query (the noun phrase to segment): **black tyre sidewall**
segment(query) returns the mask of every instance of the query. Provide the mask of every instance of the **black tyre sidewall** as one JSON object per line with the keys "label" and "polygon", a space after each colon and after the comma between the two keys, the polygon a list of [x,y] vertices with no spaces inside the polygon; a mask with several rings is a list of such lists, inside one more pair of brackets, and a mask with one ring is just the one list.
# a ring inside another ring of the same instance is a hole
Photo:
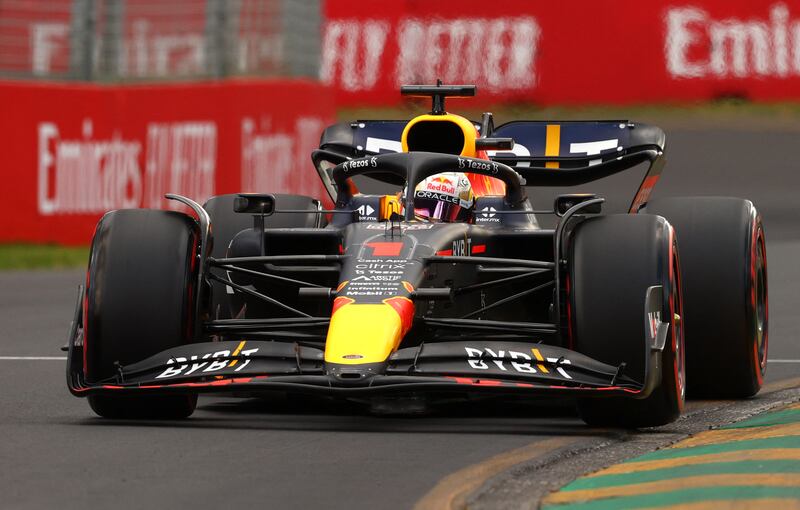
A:
{"label": "black tyre sidewall", "polygon": [[118,419],[181,419],[186,418],[194,412],[197,404],[197,394],[188,395],[93,395],[88,397],[90,406],[95,413],[105,418]]}
{"label": "black tyre sidewall", "polygon": [[673,229],[663,218],[628,215],[610,215],[588,219],[575,228],[570,246],[570,294],[572,349],[614,366],[626,362],[625,375],[644,382],[646,358],[651,352],[646,343],[644,302],[647,288],[656,285],[662,286],[664,307],[662,314],[670,323],[670,337],[658,362],[658,384],[649,396],[642,399],[626,398],[580,398],[578,405],[582,418],[591,425],[638,427],[663,425],[677,419],[683,407],[685,382],[682,363],[677,363],[683,341],[679,329],[676,334],[676,314],[680,316],[680,273],[677,243]]}
{"label": "black tyre sidewall", "polygon": [[195,222],[186,215],[175,212],[151,210],[118,210],[106,214],[98,225],[92,245],[88,275],[85,317],[85,368],[87,379],[92,383],[116,375],[115,364],[130,364],[170,348],[189,343],[193,336],[194,289],[196,278],[196,252],[199,233]]}

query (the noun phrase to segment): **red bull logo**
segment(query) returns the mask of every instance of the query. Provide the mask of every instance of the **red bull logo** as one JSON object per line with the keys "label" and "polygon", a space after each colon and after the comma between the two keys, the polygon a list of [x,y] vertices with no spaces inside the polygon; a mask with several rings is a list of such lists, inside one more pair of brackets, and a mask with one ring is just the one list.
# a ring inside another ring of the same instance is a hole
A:
{"label": "red bull logo", "polygon": [[446,177],[441,176],[437,176],[428,180],[425,186],[425,191],[436,191],[445,193],[450,194],[455,194],[456,190],[454,183]]}

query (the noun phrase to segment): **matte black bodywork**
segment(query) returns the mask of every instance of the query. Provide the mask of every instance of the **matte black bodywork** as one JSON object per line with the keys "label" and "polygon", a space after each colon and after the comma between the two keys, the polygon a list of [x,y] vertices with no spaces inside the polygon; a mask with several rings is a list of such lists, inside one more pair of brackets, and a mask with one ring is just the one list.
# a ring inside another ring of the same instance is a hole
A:
{"label": "matte black bodywork", "polygon": [[[603,200],[584,201],[566,212],[555,230],[539,229],[523,187],[528,177],[537,178],[539,167],[509,167],[503,163],[435,153],[380,154],[339,163],[330,175],[341,191],[348,177],[365,172],[392,176],[408,183],[409,190],[428,175],[458,168],[503,179],[508,191],[505,197],[489,197],[494,211],[470,224],[425,223],[413,219],[413,196],[405,196],[406,215],[381,222],[357,214],[358,207],[374,197],[339,192],[329,225],[321,228],[245,229],[231,240],[227,258],[210,257],[214,228],[207,229],[198,248],[200,290],[194,327],[196,342],[162,352],[136,363],[118,367],[116,375],[104,380],[88,381],[82,366],[82,298],[78,303],[69,342],[68,387],[77,396],[126,392],[259,392],[287,390],[360,399],[384,393],[453,397],[482,393],[526,395],[623,395],[643,399],[655,388],[655,366],[666,332],[663,327],[646,327],[639,352],[630,354],[644,359],[644,372],[633,379],[623,372],[624,366],[611,366],[568,349],[562,333],[566,319],[561,309],[566,298],[560,275],[564,267],[561,255],[573,221],[580,221],[582,210]],[[359,303],[379,303],[397,297],[414,302],[413,326],[403,337],[401,346],[382,363],[350,365],[325,360],[325,339],[330,322],[332,298],[345,296]],[[208,302],[213,284],[227,287],[234,319],[215,319]],[[660,287],[652,287],[642,296],[643,324],[664,307]],[[631,162],[612,159],[591,166],[601,173]],[[630,153],[657,161],[662,153],[649,145]],[[590,166],[564,171],[585,172]],[[204,211],[196,211],[202,223]]]}

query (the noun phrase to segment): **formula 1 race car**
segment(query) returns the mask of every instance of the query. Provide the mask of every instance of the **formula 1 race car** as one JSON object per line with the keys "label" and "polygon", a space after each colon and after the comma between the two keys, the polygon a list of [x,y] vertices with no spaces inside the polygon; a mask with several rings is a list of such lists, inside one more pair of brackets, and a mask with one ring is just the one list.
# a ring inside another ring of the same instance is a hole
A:
{"label": "formula 1 race car", "polygon": [[[338,397],[386,410],[459,399],[556,397],[573,399],[588,424],[633,427],[664,425],[679,417],[686,393],[710,397],[747,397],[759,391],[767,361],[767,291],[765,237],[759,213],[748,200],[715,197],[648,199],[664,165],[665,134],[657,127],[625,121],[546,122],[517,120],[495,128],[490,113],[477,122],[445,112],[445,97],[475,95],[475,86],[403,86],[403,94],[432,97],[432,111],[408,121],[357,121],[327,128],[311,158],[336,207],[324,210],[321,201],[307,196],[252,193],[212,197],[204,206],[182,196],[166,195],[188,206],[194,215],[158,210],[115,210],[100,219],[93,241],[85,288],[81,289],[68,341],[67,385],[75,396],[87,396],[94,412],[108,418],[182,418],[193,413],[199,392],[257,396],[270,392]],[[525,186],[571,186],[593,181],[642,164],[648,168],[626,214],[601,214],[604,199],[590,194],[558,195],[551,210],[534,210]],[[554,229],[539,226],[543,214],[556,218]]]}

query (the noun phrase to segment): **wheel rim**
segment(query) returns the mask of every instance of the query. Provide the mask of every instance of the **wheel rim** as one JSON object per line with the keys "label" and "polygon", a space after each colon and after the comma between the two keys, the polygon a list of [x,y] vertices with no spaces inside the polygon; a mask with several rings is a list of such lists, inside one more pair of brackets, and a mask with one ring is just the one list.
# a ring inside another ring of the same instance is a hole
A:
{"label": "wheel rim", "polygon": [[764,373],[766,366],[766,362],[768,342],[768,314],[767,281],[764,238],[761,230],[759,227],[756,245],[754,295],[755,315],[755,353],[760,375]]}

